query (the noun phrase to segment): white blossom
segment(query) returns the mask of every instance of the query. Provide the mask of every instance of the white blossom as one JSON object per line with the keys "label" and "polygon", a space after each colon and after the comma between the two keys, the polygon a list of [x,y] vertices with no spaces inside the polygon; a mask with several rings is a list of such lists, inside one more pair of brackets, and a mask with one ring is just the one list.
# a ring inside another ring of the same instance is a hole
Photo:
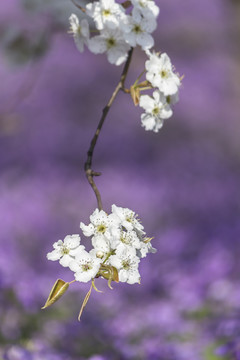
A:
{"label": "white blossom", "polygon": [[134,7],[132,13],[135,14],[135,12],[140,12],[143,17],[153,24],[154,24],[155,29],[157,27],[156,18],[158,17],[160,9],[159,8],[155,3],[154,1],[148,0],[133,0],[131,1]]}
{"label": "white blossom", "polygon": [[76,280],[82,282],[87,282],[94,278],[98,272],[102,261],[101,259],[93,256],[94,255],[87,252],[88,251],[82,250],[76,257],[71,263],[70,261],[69,268],[75,273],[74,275]]}
{"label": "white blossom", "polygon": [[163,121],[168,118],[172,116],[172,111],[168,103],[166,97],[159,91],[157,90],[153,92],[153,98],[148,95],[144,95],[140,96],[139,106],[143,108],[146,112],[141,115],[142,126],[147,130],[151,130],[157,133],[163,125]]}
{"label": "white blossom", "polygon": [[148,51],[149,60],[146,61],[145,65],[146,71],[147,69],[146,75],[146,79],[151,83],[153,87],[157,87],[165,96],[172,95],[178,92],[180,84],[180,80],[179,76],[174,73],[172,65],[170,59],[166,53],[164,53],[159,56],[158,54]]}
{"label": "white blossom", "polygon": [[119,223],[117,217],[112,215],[113,214],[108,215],[105,211],[97,209],[96,209],[90,217],[90,224],[88,225],[83,224],[85,223],[80,222],[80,227],[83,231],[84,235],[88,237],[91,236],[96,239],[101,238],[104,240],[110,240],[112,233],[111,234],[112,229],[117,228]]}
{"label": "white blossom", "polygon": [[84,44],[87,44],[89,39],[89,25],[87,20],[86,19],[82,19],[80,23],[78,17],[74,14],[72,14],[69,19],[70,23],[70,33],[74,34],[73,35],[76,46],[80,52],[83,52],[84,50]]}
{"label": "white blossom", "polygon": [[119,239],[119,244],[130,247],[134,249],[139,249],[141,246],[140,242],[139,237],[138,237],[136,232],[132,230],[128,231],[121,231]]}
{"label": "white blossom", "polygon": [[59,260],[59,262],[62,266],[67,267],[68,267],[70,262],[73,260],[76,255],[84,249],[84,245],[80,245],[80,239],[79,235],[69,235],[64,238],[64,241],[60,240],[59,240],[53,244],[53,246],[54,250],[51,252],[47,254],[47,259],[50,260],[54,261]]}
{"label": "white blossom", "polygon": [[143,16],[153,16],[156,18],[159,14],[160,10],[153,0],[131,0],[133,6],[137,8],[142,12]]}
{"label": "white blossom", "polygon": [[112,213],[116,215],[119,219],[121,226],[122,226],[127,230],[135,230],[141,234],[145,234],[143,230],[144,229],[142,225],[137,218],[137,216],[134,211],[130,210],[131,209],[119,207],[114,204],[112,206]]}
{"label": "white blossom", "polygon": [[96,54],[103,53],[107,52],[107,57],[109,62],[118,66],[122,64],[127,58],[128,52],[130,50],[130,46],[127,44],[123,38],[121,31],[117,30],[109,29],[104,29],[101,34],[94,37],[90,39],[89,44],[89,50]]}
{"label": "white blossom", "polygon": [[125,39],[127,43],[133,47],[137,45],[141,46],[143,50],[147,50],[151,48],[154,44],[154,40],[152,36],[150,35],[156,28],[156,23],[142,17],[140,11],[136,11],[131,15],[133,16],[127,16],[125,21],[122,26],[123,34]]}
{"label": "white blossom", "polygon": [[123,18],[125,14],[123,8],[113,0],[100,0],[86,5],[86,13],[94,20],[96,27],[98,30],[102,30],[106,28],[114,29],[119,28],[120,22],[122,18]]}
{"label": "white blossom", "polygon": [[101,252],[105,255],[107,255],[111,250],[110,236],[109,239],[108,239],[101,236],[93,236],[92,239],[92,245],[96,252],[100,251]]}
{"label": "white blossom", "polygon": [[127,248],[126,246],[119,246],[116,251],[116,254],[111,256],[109,259],[109,263],[113,266],[118,270],[119,280],[121,282],[126,282],[130,284],[139,283],[140,283],[140,275],[138,269],[138,267],[140,259],[136,256],[136,252],[135,250],[131,248]]}
{"label": "white blossom", "polygon": [[144,241],[140,243],[140,249],[137,249],[137,254],[140,258],[144,258],[149,253],[155,253],[158,251],[153,247],[152,246],[152,245],[150,241],[144,242],[146,241]]}

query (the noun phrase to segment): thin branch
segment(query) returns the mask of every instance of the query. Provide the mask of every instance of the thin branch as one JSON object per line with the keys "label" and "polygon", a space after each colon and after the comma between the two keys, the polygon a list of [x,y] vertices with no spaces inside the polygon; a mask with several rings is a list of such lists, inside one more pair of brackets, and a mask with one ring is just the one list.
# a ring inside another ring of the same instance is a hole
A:
{"label": "thin branch", "polygon": [[92,170],[92,162],[94,150],[101,130],[110,108],[114,101],[119,91],[121,90],[125,91],[125,82],[126,78],[132,58],[133,49],[132,47],[129,51],[127,59],[124,67],[122,73],[120,80],[115,89],[108,103],[103,109],[101,117],[95,133],[91,141],[89,149],[87,153],[87,160],[84,167],[85,171],[88,181],[94,192],[96,196],[99,210],[103,209],[101,197],[100,193],[93,179],[93,176],[98,176],[102,173],[97,173]]}
{"label": "thin branch", "polygon": [[82,6],[78,4],[73,0],[71,0],[72,3],[83,12],[85,13],[86,11],[86,9],[82,7]]}

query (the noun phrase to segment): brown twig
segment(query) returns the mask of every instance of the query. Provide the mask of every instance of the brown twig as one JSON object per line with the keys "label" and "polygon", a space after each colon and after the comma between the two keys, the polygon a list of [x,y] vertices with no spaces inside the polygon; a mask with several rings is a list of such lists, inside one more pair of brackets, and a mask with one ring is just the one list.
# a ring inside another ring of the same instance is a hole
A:
{"label": "brown twig", "polygon": [[82,6],[78,4],[73,0],[71,0],[72,3],[83,12],[85,13],[86,11],[86,9],[82,7]]}
{"label": "brown twig", "polygon": [[85,171],[88,181],[94,192],[96,196],[99,210],[103,209],[101,197],[100,193],[92,177],[101,175],[101,173],[97,173],[92,170],[92,160],[95,147],[101,130],[110,108],[114,101],[119,91],[121,90],[125,91],[125,82],[128,71],[132,59],[133,47],[129,51],[127,59],[122,72],[120,80],[115,89],[108,103],[103,109],[101,117],[95,133],[91,141],[89,149],[87,153],[87,160],[84,167]]}

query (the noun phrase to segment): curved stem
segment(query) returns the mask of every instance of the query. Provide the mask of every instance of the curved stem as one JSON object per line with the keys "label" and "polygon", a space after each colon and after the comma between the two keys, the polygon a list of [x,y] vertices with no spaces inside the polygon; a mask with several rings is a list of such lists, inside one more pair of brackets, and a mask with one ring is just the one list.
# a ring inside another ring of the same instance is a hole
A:
{"label": "curved stem", "polygon": [[133,48],[131,48],[128,53],[128,56],[122,72],[120,80],[115,89],[110,99],[105,107],[103,108],[101,117],[94,135],[91,141],[89,149],[87,153],[87,159],[84,166],[85,171],[88,181],[94,192],[96,196],[99,210],[103,209],[101,197],[100,193],[92,177],[101,175],[101,173],[97,173],[92,170],[92,161],[95,147],[100,133],[103,125],[111,106],[113,103],[117,95],[120,90],[125,90],[125,82],[128,71],[132,58]]}
{"label": "curved stem", "polygon": [[71,0],[72,3],[83,12],[85,13],[86,12],[85,7],[84,9],[81,5],[77,4],[74,0]]}

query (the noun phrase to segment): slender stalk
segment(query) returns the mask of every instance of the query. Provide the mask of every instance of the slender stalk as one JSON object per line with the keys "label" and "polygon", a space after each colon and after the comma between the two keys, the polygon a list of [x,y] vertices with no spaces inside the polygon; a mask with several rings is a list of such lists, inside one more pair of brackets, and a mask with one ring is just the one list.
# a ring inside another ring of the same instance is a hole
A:
{"label": "slender stalk", "polygon": [[82,12],[86,12],[85,7],[84,9],[81,5],[77,4],[74,0],[71,0],[74,5],[79,8]]}
{"label": "slender stalk", "polygon": [[84,167],[87,178],[90,185],[95,193],[99,210],[103,209],[101,197],[100,193],[93,179],[94,176],[100,176],[102,173],[92,171],[92,161],[95,147],[100,133],[103,125],[111,106],[120,90],[125,91],[125,82],[126,78],[132,58],[133,49],[132,47],[129,51],[127,59],[122,72],[120,80],[112,94],[112,95],[106,106],[103,108],[101,117],[94,135],[91,141],[89,149],[87,153],[87,159]]}

